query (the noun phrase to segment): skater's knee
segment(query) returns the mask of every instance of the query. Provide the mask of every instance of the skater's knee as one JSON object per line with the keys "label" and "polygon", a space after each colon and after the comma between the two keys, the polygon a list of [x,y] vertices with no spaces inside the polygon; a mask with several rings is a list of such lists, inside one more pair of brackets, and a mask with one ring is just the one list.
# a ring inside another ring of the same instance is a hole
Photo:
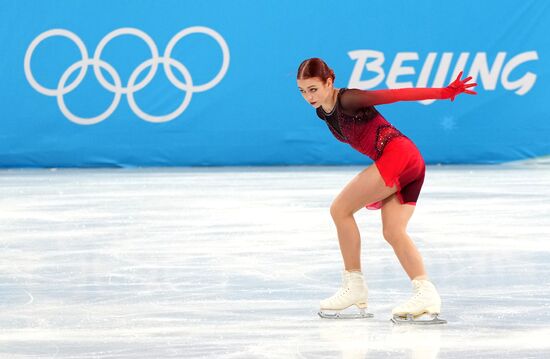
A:
{"label": "skater's knee", "polygon": [[397,246],[405,240],[407,239],[407,235],[405,229],[401,228],[391,227],[384,227],[383,230],[383,234],[384,238],[389,244],[393,246]]}
{"label": "skater's knee", "polygon": [[330,211],[330,213],[332,217],[335,221],[344,218],[348,217],[353,215],[353,211],[347,208],[343,202],[336,200],[331,204]]}

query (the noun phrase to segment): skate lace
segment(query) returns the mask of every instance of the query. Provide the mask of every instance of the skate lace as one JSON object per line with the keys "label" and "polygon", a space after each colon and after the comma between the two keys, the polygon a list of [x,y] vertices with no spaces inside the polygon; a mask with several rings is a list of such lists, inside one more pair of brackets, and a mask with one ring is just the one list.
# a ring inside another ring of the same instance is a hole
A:
{"label": "skate lace", "polygon": [[342,297],[349,291],[349,287],[345,286],[340,287],[342,288],[337,289],[339,290],[331,297],[334,298],[338,298]]}
{"label": "skate lace", "polygon": [[405,304],[405,306],[415,306],[419,304],[422,304],[422,298],[425,292],[422,289],[418,288],[414,288],[416,289],[414,294]]}
{"label": "skate lace", "polygon": [[416,304],[420,302],[422,297],[423,293],[422,291],[417,291],[410,300],[411,305],[412,304]]}
{"label": "skate lace", "polygon": [[344,278],[343,282],[341,286],[334,295],[329,298],[329,300],[339,300],[343,297],[344,297],[352,290],[352,286],[354,286],[354,285],[351,281],[347,280]]}

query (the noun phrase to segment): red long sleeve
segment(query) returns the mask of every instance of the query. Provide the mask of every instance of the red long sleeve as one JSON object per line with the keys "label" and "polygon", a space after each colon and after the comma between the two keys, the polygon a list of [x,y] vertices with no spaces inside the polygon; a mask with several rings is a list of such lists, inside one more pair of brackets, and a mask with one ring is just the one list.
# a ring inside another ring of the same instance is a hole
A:
{"label": "red long sleeve", "polygon": [[375,105],[386,104],[401,101],[416,101],[432,99],[451,99],[452,102],[458,94],[463,93],[473,95],[478,94],[470,89],[478,85],[477,83],[468,83],[473,78],[470,76],[461,81],[463,72],[461,70],[456,79],[445,88],[408,88],[380,90],[367,90],[351,89],[343,94],[341,100],[341,104],[346,110],[353,111]]}
{"label": "red long sleeve", "polygon": [[351,89],[345,92],[341,99],[341,103],[344,108],[352,111],[371,106],[392,103],[400,101],[417,101],[431,99],[444,99],[449,98],[445,92],[446,88],[403,88],[402,89],[368,90]]}

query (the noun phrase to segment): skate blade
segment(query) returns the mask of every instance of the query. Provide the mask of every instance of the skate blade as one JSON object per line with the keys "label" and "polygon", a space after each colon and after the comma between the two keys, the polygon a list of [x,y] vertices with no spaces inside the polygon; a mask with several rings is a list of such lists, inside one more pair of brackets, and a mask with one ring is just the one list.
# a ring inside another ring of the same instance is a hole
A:
{"label": "skate blade", "polygon": [[363,309],[359,309],[359,312],[352,313],[348,313],[340,311],[334,311],[322,310],[318,312],[319,316],[324,319],[361,319],[372,318],[374,315],[371,313],[367,312]]}
{"label": "skate blade", "polygon": [[431,314],[425,313],[420,315],[414,316],[411,313],[405,316],[399,315],[394,315],[391,320],[394,324],[425,325],[446,324],[447,321],[438,317],[438,314]]}

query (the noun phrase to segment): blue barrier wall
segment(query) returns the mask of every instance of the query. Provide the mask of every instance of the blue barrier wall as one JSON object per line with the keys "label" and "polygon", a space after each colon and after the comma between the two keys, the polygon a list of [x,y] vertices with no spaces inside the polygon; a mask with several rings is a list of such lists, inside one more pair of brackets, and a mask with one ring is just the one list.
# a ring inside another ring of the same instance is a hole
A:
{"label": "blue barrier wall", "polygon": [[336,87],[380,88],[446,86],[461,68],[478,82],[478,96],[459,96],[455,101],[407,102],[378,106],[380,112],[418,145],[428,163],[495,163],[550,155],[549,58],[550,3],[546,1],[422,2],[352,1],[242,1],[4,1],[0,2],[0,41],[3,49],[0,59],[0,166],[106,166],[367,164],[371,161],[335,139],[298,92],[295,79],[297,66],[304,58],[321,57],[336,71]]}

